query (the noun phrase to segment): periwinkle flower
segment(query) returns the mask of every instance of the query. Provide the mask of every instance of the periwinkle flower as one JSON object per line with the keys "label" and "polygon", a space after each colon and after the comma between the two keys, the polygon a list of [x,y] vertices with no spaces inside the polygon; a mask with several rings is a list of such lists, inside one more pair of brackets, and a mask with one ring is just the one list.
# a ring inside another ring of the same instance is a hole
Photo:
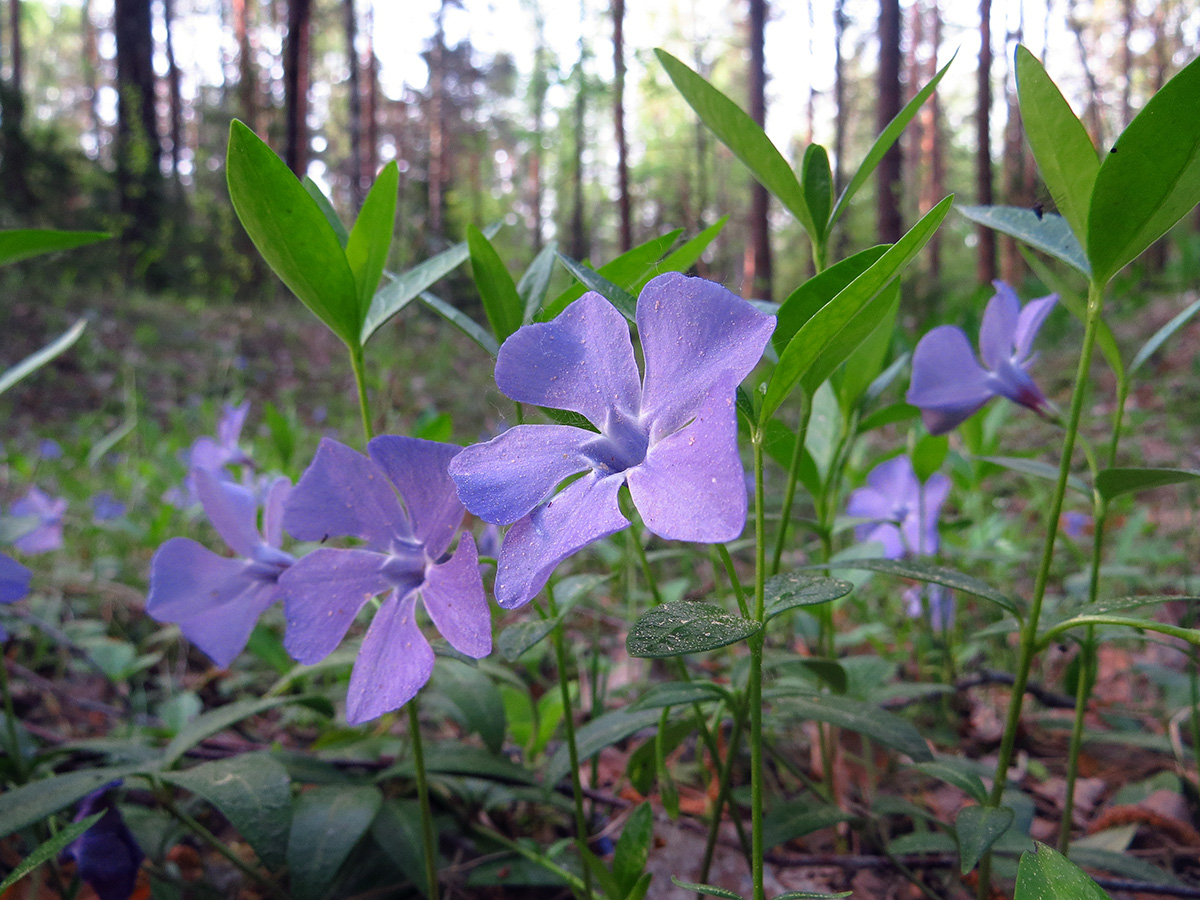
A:
{"label": "periwinkle flower", "polygon": [[215,472],[230,464],[251,465],[251,459],[241,448],[238,442],[251,404],[247,401],[237,406],[225,403],[218,421],[216,438],[206,436],[196,439],[191,448],[189,463],[191,467]]}
{"label": "periwinkle flower", "polygon": [[179,537],[166,541],[153,556],[146,610],[156,621],[177,623],[185,637],[207,654],[218,666],[227,667],[245,646],[261,613],[283,596],[278,579],[295,559],[281,549],[283,504],[292,488],[288,478],[277,477],[264,502],[262,535],[257,528],[257,503],[253,494],[245,488],[199,468],[191,473],[200,499],[214,528],[239,558],[221,557],[191,539]]}
{"label": "periwinkle flower", "polygon": [[63,452],[61,445],[55,440],[47,438],[39,442],[38,449],[39,454],[43,460],[56,460],[62,458]]}
{"label": "periwinkle flower", "polygon": [[914,585],[905,591],[903,595],[907,615],[911,618],[921,618],[927,607],[929,623],[933,629],[940,631],[950,626],[953,622],[955,610],[955,601],[951,590],[934,582],[922,585]]}
{"label": "periwinkle flower", "polygon": [[911,383],[906,397],[908,403],[921,409],[923,421],[931,434],[946,433],[971,416],[995,395],[1004,396],[1043,415],[1052,408],[1027,371],[1037,356],[1032,351],[1032,344],[1038,331],[1057,300],[1057,294],[1030,301],[1022,308],[1013,288],[1002,281],[994,281],[996,292],[985,308],[979,335],[980,365],[963,330],[954,326],[940,326],[927,333],[919,342],[913,354]]}
{"label": "periwinkle flower", "polygon": [[860,541],[876,541],[883,544],[885,558],[898,559],[907,556],[934,555],[939,547],[937,523],[941,508],[949,492],[950,481],[944,476],[935,472],[923,485],[917,478],[908,455],[900,455],[878,465],[868,474],[866,486],[852,491],[847,502],[847,515],[873,520],[855,527],[855,536]]}
{"label": "periwinkle flower", "polygon": [[120,786],[121,780],[116,780],[86,796],[81,802],[74,821],[78,822],[102,810],[104,815],[66,848],[61,855],[76,862],[78,876],[93,889],[99,900],[127,900],[133,894],[144,854],[122,817],[111,796],[111,791]]}
{"label": "periwinkle flower", "polygon": [[414,697],[432,674],[435,654],[416,621],[417,595],[437,630],[458,652],[479,659],[491,652],[491,620],[473,537],[464,532],[453,555],[445,556],[465,513],[446,468],[460,450],[458,446],[406,437],[382,436],[369,441],[369,458],[325,437],[285,507],[285,526],[300,541],[321,541],[330,536],[354,536],[367,545],[350,549],[318,548],[303,557],[281,577],[287,623],[285,647],[296,660],[310,665],[324,658],[340,643],[362,607],[379,594],[387,592],[366,633],[352,671],[347,698],[347,721],[357,725],[400,707]]}
{"label": "periwinkle flower", "polygon": [[[32,575],[31,571],[26,567],[0,552],[0,604],[8,604],[18,601],[28,594]],[[0,625],[0,641],[7,640],[7,634],[6,630]]]}
{"label": "periwinkle flower", "polygon": [[[495,374],[497,386],[514,401],[579,412],[598,430],[554,424],[516,426],[487,443],[467,448],[452,461],[450,470],[466,508],[486,522],[512,525],[505,536],[498,561],[495,591],[499,605],[511,609],[531,600],[560,561],[588,544],[630,525],[618,504],[618,492],[624,484],[649,531],[670,540],[722,542],[737,538],[746,523],[747,495],[737,444],[735,389],[757,363],[776,322],[718,284],[673,273],[652,278],[637,300],[636,321],[645,360],[644,378],[639,374],[628,326],[621,314],[598,293],[586,293],[551,322],[523,326],[500,347]],[[576,475],[581,475],[556,494],[557,486]]]}
{"label": "periwinkle flower", "polygon": [[93,521],[97,523],[111,521],[125,515],[126,507],[125,503],[116,499],[109,491],[102,491],[91,498],[91,502],[93,513]]}
{"label": "periwinkle flower", "polygon": [[65,499],[51,497],[35,487],[31,487],[25,496],[11,506],[11,516],[18,518],[29,518],[35,520],[34,526],[15,540],[12,545],[25,554],[37,554],[62,548],[63,542],[63,528],[62,521],[68,505]]}

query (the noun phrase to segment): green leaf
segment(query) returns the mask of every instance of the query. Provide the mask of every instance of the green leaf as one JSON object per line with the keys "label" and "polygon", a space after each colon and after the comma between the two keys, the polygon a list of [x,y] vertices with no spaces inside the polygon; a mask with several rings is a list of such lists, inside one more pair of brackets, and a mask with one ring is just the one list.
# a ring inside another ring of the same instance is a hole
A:
{"label": "green leaf", "polygon": [[1200,104],[1200,58],[1195,59],[1173,77],[1147,103],[1119,137],[1101,165],[1095,180],[1088,216],[1088,254],[1096,284],[1105,285],[1113,275],[1138,256],[1200,201],[1200,116],[1195,113]]}
{"label": "green leaf", "polygon": [[74,771],[28,783],[0,794],[0,838],[38,822],[55,813],[109,782],[140,772],[155,770],[160,764],[156,761],[150,764],[140,763]]}
{"label": "green leaf", "polygon": [[1013,237],[1069,265],[1087,277],[1091,276],[1091,269],[1082,246],[1063,217],[1052,213],[1039,213],[1031,209],[1007,206],[959,206],[958,211],[972,221]]}
{"label": "green leaf", "polygon": [[[588,722],[576,730],[578,757],[581,762],[593,756],[601,750],[629,737],[642,729],[658,725],[660,712],[656,709],[636,711],[616,709]],[[548,762],[545,772],[544,783],[551,786],[558,784],[570,771],[568,749],[564,743]]]}
{"label": "green leaf", "polygon": [[54,858],[73,841],[86,831],[106,814],[108,810],[103,810],[67,826],[39,846],[27,857],[16,866],[0,884],[0,896],[3,896],[8,889],[22,878],[44,863]]}
{"label": "green leaf", "polygon": [[468,226],[467,235],[474,280],[481,297],[485,313],[497,342],[501,344],[522,325],[524,305],[514,282],[505,265],[487,238],[475,226]]}
{"label": "green leaf", "polygon": [[[1080,245],[1087,241],[1088,210],[1100,163],[1096,150],[1083,125],[1037,59],[1024,46],[1017,46],[1015,56],[1016,80],[1022,124],[1041,175],[1058,209]],[[1079,270],[1088,275],[1090,267]]]}
{"label": "green leaf", "polygon": [[515,287],[521,299],[523,312],[522,324],[529,324],[544,303],[557,257],[557,244],[551,241],[540,251],[523,274]]}
{"label": "green leaf", "polygon": [[[744,900],[740,895],[730,890],[711,885],[687,882],[682,881],[672,874],[671,881],[676,886],[687,891],[720,898],[724,900]],[[663,51],[657,51],[660,55]]]}
{"label": "green leaf", "polygon": [[977,805],[965,807],[960,810],[955,821],[955,827],[960,853],[961,872],[964,876],[975,867],[983,856],[1008,829],[1014,821],[1014,811],[1008,807],[993,807]]}
{"label": "green leaf", "polygon": [[[877,384],[881,368],[893,341],[900,302],[899,286],[897,282],[891,290],[884,293],[892,295],[892,302],[871,332],[865,336],[856,349],[849,355],[840,371],[836,387],[839,404],[847,415],[855,409],[864,397],[872,399],[886,389],[887,383]],[[906,356],[889,366],[887,374],[889,381],[897,375],[906,363]]]}
{"label": "green leaf", "polygon": [[1085,599],[1070,605],[1058,609],[1046,617],[1047,626],[1065,621],[1079,615],[1097,615],[1121,612],[1146,606],[1178,601],[1186,603],[1200,602],[1200,598],[1194,596],[1171,594],[1157,594],[1155,595],[1140,595],[1100,599],[1095,602],[1089,602]]}
{"label": "green leaf", "polygon": [[612,865],[612,873],[617,884],[619,897],[626,897],[633,889],[642,876],[649,857],[649,853],[653,838],[653,812],[649,802],[644,802],[635,808],[626,820],[614,850]]}
{"label": "green leaf", "polygon": [[382,805],[382,795],[376,787],[349,785],[318,785],[301,794],[295,801],[287,850],[287,858],[293,897],[297,900],[321,900],[332,885],[342,864],[371,825]]}
{"label": "green leaf", "polygon": [[15,229],[13,230],[0,230],[0,265],[7,265],[32,257],[56,251],[71,249],[111,238],[108,232],[88,231],[72,231],[29,229]]}
{"label": "green leaf", "polygon": [[648,611],[633,626],[627,635],[626,646],[631,657],[656,658],[677,656],[711,650],[743,640],[759,632],[761,624],[730,613],[717,605],[691,601],[676,601],[663,604]]}
{"label": "green leaf", "polygon": [[1015,890],[1014,900],[1110,900],[1109,896],[1087,875],[1067,859],[1046,845],[1035,841],[1035,849],[1021,854]]}
{"label": "green leaf", "polygon": [[259,698],[234,702],[202,714],[191,721],[177,734],[164,750],[163,767],[169,768],[182,758],[186,752],[207,738],[222,731],[243,720],[287,703],[306,702],[309,698],[292,696]]}
{"label": "green leaf", "polygon": [[814,229],[813,240],[818,243],[825,243],[833,200],[834,188],[827,151],[820,145],[812,143],[805,150],[801,165],[801,179],[807,206],[812,218]]}
{"label": "green leaf", "polygon": [[801,284],[781,304],[776,317],[777,323],[771,339],[777,353],[782,354],[801,327],[882,256],[892,245],[880,244],[866,249],[838,262]]}
{"label": "green leaf", "polygon": [[2,394],[18,382],[34,372],[68,349],[79,339],[86,327],[86,320],[81,318],[74,323],[67,331],[50,343],[0,374],[0,394]]}
{"label": "green leaf", "polygon": [[900,283],[896,280],[886,286],[860,310],[822,351],[801,380],[802,389],[812,394],[840,367],[849,360],[869,337],[883,326],[894,320],[900,302]]}
{"label": "green leaf", "polygon": [[841,696],[814,693],[809,695],[793,694],[784,701],[789,709],[804,718],[824,722],[859,733],[907,755],[917,762],[932,761],[933,757],[922,737],[909,722],[883,710],[876,705]]}
{"label": "green leaf", "polygon": [[1163,885],[1180,885],[1184,883],[1172,873],[1161,867],[1140,858],[1123,853],[1094,847],[1080,846],[1076,843],[1070,847],[1069,858],[1073,863],[1112,873],[1121,877],[1135,879],[1152,884]]}
{"label": "green leaf", "polygon": [[717,684],[705,681],[679,682],[672,681],[654,685],[628,707],[632,711],[653,709],[704,702],[714,702],[730,699],[729,691]]}
{"label": "green leaf", "polygon": [[1122,494],[1136,492],[1168,485],[1183,483],[1200,479],[1200,471],[1184,469],[1127,467],[1129,468],[1114,468],[1102,470],[1096,477],[1096,489],[1106,501]]}
{"label": "green leaf", "polygon": [[282,161],[259,137],[236,119],[231,124],[226,166],[228,187],[236,214],[261,255],[281,281],[323,322],[351,348],[359,344],[361,319],[356,283],[338,238],[318,205]]}
{"label": "green leaf", "polygon": [[919,409],[904,402],[898,402],[877,410],[860,420],[857,431],[859,435],[864,434],[874,429],[916,419],[920,413]]}
{"label": "green leaf", "polygon": [[[536,780],[528,770],[504,757],[485,748],[457,742],[446,741],[430,745],[425,756],[426,771],[433,774],[465,775],[514,784],[535,784]],[[376,776],[378,782],[385,782],[396,777],[412,778],[415,773],[414,763],[410,758],[391,766]]]}
{"label": "green leaf", "polygon": [[421,815],[418,800],[386,800],[371,825],[371,834],[378,846],[397,866],[404,875],[426,896],[430,896],[426,878]]}
{"label": "green leaf", "polygon": [[506,727],[506,722],[502,698],[494,682],[483,671],[461,663],[448,660],[446,664],[437,666],[423,694],[426,704],[436,701],[466,732],[478,734],[493,753],[498,753],[503,743]]}
{"label": "green leaf", "polygon": [[267,752],[257,752],[213,761],[180,771],[164,772],[162,778],[201,797],[218,809],[247,841],[268,869],[276,870],[285,863],[291,814],[291,782],[286,768]]}
{"label": "green leaf", "polygon": [[949,448],[949,440],[947,436],[926,434],[918,438],[911,454],[914,473],[917,479],[923,483],[939,470],[947,457]]}
{"label": "green leaf", "polygon": [[344,224],[330,200],[322,190],[307,174],[300,182],[325,216],[344,251],[349,239],[349,234]]}
{"label": "green leaf", "polygon": [[[468,259],[470,251],[465,240],[396,276],[388,274],[390,282],[377,292],[364,319],[360,341],[364,344],[390,318]],[[484,229],[483,234],[490,238],[500,229],[498,224]]]}
{"label": "green leaf", "polygon": [[[1057,466],[1042,461],[1020,457],[992,456],[978,456],[979,461],[992,463],[1018,473],[1054,482],[1059,478],[1059,470]],[[1068,477],[1067,486],[1085,496],[1091,496],[1091,490],[1079,476],[1073,475]]]}
{"label": "green leaf", "polygon": [[815,239],[819,232],[805,198],[805,192],[789,164],[757,123],[737,105],[686,65],[664,50],[656,49],[655,53],[676,87],[701,120],[718,139],[727,146],[765,188],[777,197],[796,218],[807,233]]}
{"label": "green leaf", "polygon": [[561,621],[561,617],[523,621],[507,627],[497,636],[496,648],[507,662],[513,662],[548,636]]}
{"label": "green leaf", "polygon": [[915,763],[913,767],[924,773],[947,783],[962,791],[978,803],[983,804],[987,802],[987,790],[978,774],[959,764],[960,760],[953,757],[947,757],[928,762]]}
{"label": "green leaf", "polygon": [[724,216],[673,251],[653,267],[636,285],[636,293],[640,291],[651,278],[667,272],[687,272],[700,258],[711,243],[721,232],[729,220],[729,216]]}
{"label": "green leaf", "polygon": [[[870,306],[894,280],[923,247],[943,220],[953,201],[952,194],[935,206],[902,238],[809,319],[791,339],[770,379],[761,414],[763,420],[772,416],[802,378],[808,383],[823,372],[826,378],[866,334],[861,335],[848,347],[855,329],[849,327],[862,312],[866,321],[874,313],[871,328],[886,311],[886,307],[876,310]],[[810,371],[819,363],[821,368],[810,377]]]}
{"label": "green leaf", "polygon": [[839,579],[798,572],[789,572],[777,575],[767,580],[764,590],[764,598],[767,621],[788,610],[802,606],[816,605],[832,601],[849,594],[853,589],[853,584]]}
{"label": "green leaf", "polygon": [[775,805],[764,815],[762,827],[764,849],[768,851],[779,845],[829,827],[851,820],[853,816],[835,807],[815,804],[811,798]]}
{"label": "green leaf", "polygon": [[1059,635],[1073,628],[1097,625],[1109,625],[1151,631],[1178,638],[1200,647],[1200,630],[1181,627],[1139,617],[1109,615],[1103,614],[1085,614],[1066,619],[1045,630],[1039,638],[1038,648],[1045,647],[1057,639]]}
{"label": "green leaf", "polygon": [[[677,229],[649,240],[622,254],[595,270],[600,276],[617,286],[632,286],[641,283],[643,279],[658,273],[655,267],[682,233],[683,229]],[[583,284],[575,284],[564,291],[534,317],[537,322],[552,319],[589,289]]]}
{"label": "green leaf", "polygon": [[800,891],[790,891],[776,896],[771,900],[841,900],[844,898],[852,896],[853,891],[847,891],[833,894],[816,892]]}
{"label": "green leaf", "polygon": [[392,160],[381,170],[366,198],[345,244],[345,256],[356,283],[359,308],[359,322],[365,323],[385,268],[393,239],[399,183],[399,171],[396,162]]}
{"label": "green leaf", "polygon": [[850,201],[871,175],[887,151],[898,138],[926,100],[930,97],[957,55],[957,50],[954,55],[936,74],[891,121],[879,135],[838,199],[830,218],[831,228],[845,211]]}
{"label": "green leaf", "polygon": [[1200,309],[1200,299],[1191,304],[1156,331],[1135,356],[1129,368],[1130,375],[1137,371],[1174,333],[1191,319]]}
{"label": "green leaf", "polygon": [[866,559],[843,558],[836,561],[810,568],[837,569],[857,569],[874,571],[925,582],[938,584],[988,600],[1020,619],[1021,615],[1017,606],[1009,597],[976,578],[946,567],[918,560]]}
{"label": "green leaf", "polygon": [[457,327],[473,340],[493,358],[498,354],[499,346],[494,337],[486,330],[460,310],[428,291],[423,291],[419,295],[423,302],[449,322]]}
{"label": "green leaf", "polygon": [[558,259],[569,272],[589,290],[601,294],[630,322],[635,322],[637,299],[622,288],[614,284],[595,271],[563,254],[557,253]]}

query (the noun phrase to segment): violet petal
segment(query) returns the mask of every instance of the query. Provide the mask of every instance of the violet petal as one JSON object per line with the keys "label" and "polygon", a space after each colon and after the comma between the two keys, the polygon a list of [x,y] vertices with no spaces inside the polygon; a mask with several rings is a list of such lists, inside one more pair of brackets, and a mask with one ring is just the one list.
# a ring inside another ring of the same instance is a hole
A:
{"label": "violet petal", "polygon": [[998,280],[993,282],[996,292],[985,308],[980,327],[979,341],[980,353],[983,363],[988,369],[995,370],[1012,357],[1020,310],[1020,303],[1015,292],[1011,286],[1004,282]]}
{"label": "violet petal", "polygon": [[347,722],[352,725],[357,725],[401,707],[411,699],[429,679],[434,665],[434,653],[415,620],[415,592],[401,598],[393,591],[376,614],[365,636],[352,671],[347,697]]}
{"label": "violet petal", "polygon": [[264,541],[269,547],[279,548],[282,543],[284,509],[285,503],[293,488],[291,481],[287,477],[281,476],[272,481],[266,491],[263,507],[263,535]]}
{"label": "violet petal", "polygon": [[465,511],[448,471],[448,464],[463,448],[454,445],[400,436],[381,436],[372,440],[368,447],[369,456],[385,473],[398,490],[404,504],[414,536],[425,545],[426,553],[435,560],[446,550],[463,518]]}
{"label": "violet petal", "polygon": [[369,601],[389,587],[381,571],[385,556],[369,550],[320,548],[304,556],[282,574],[278,580],[284,594],[284,611],[288,623],[284,643],[289,654],[300,663],[315,664],[333,651],[343,638],[360,610]]}
{"label": "violet petal", "polygon": [[436,628],[455,650],[474,658],[483,658],[491,652],[491,616],[484,591],[475,544],[471,534],[464,534],[453,556],[445,562],[429,568],[421,592],[423,604]]}
{"label": "violet petal", "polygon": [[263,542],[257,530],[257,502],[252,493],[234,482],[221,480],[206,470],[197,468],[191,472],[196,492],[212,525],[229,547],[242,557],[252,558],[258,546]]}
{"label": "violet petal", "polygon": [[4,554],[0,553],[0,603],[6,604],[20,600],[28,593],[32,576],[31,570]]}
{"label": "violet petal", "polygon": [[1054,294],[1048,296],[1032,300],[1021,309],[1014,338],[1014,356],[1022,365],[1028,361],[1032,350],[1032,344],[1045,320],[1057,302],[1058,296]]}
{"label": "violet petal", "polygon": [[906,397],[907,402],[920,408],[927,428],[933,434],[945,433],[969,417],[994,395],[995,391],[987,373],[978,363],[963,331],[953,326],[938,326],[922,337],[914,351],[911,382]]}

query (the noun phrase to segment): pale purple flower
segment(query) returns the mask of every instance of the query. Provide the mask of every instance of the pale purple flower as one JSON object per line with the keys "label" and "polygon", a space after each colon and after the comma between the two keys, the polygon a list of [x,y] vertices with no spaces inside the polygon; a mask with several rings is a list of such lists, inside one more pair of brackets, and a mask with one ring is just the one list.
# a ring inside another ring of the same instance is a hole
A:
{"label": "pale purple flower", "polygon": [[876,541],[883,545],[885,557],[890,559],[935,554],[939,547],[937,523],[941,508],[949,492],[950,482],[945,476],[935,473],[923,484],[916,478],[911,461],[907,455],[900,455],[878,465],[868,474],[866,486],[852,491],[847,502],[847,515],[873,520],[856,527],[855,534],[859,541]]}
{"label": "pale purple flower", "polygon": [[225,403],[222,413],[218,421],[216,438],[206,436],[197,439],[190,448],[189,466],[215,472],[230,464],[251,465],[251,459],[241,448],[238,443],[242,429],[251,404],[247,401],[237,406]]}
{"label": "pale purple flower", "polygon": [[[618,504],[618,492],[624,484],[649,531],[670,540],[722,542],[736,538],[745,526],[747,495],[737,443],[736,388],[757,363],[776,322],[716,283],[672,273],[652,278],[638,298],[636,319],[645,361],[645,378],[639,375],[627,322],[601,295],[589,291],[551,322],[524,326],[504,342],[496,361],[496,384],[515,401],[573,411],[585,417],[600,433],[569,425],[518,425],[485,444],[468,447],[451,463],[451,472],[466,507],[484,521],[510,525],[500,552],[494,591],[501,607],[516,608],[536,596],[559,562],[588,544],[630,525]],[[582,472],[581,476],[556,493],[560,483]]]}
{"label": "pale purple flower", "polygon": [[264,502],[262,534],[257,529],[257,500],[248,489],[199,468],[192,473],[196,490],[213,527],[239,558],[230,558],[217,555],[191,539],[179,537],[166,541],[153,557],[146,610],[156,621],[178,623],[184,636],[208,655],[220,667],[228,666],[246,644],[261,613],[282,597],[279,578],[295,559],[281,549],[283,504],[292,488],[287,478],[277,477]]}
{"label": "pale purple flower", "polygon": [[[32,575],[31,571],[26,567],[0,552],[0,604],[8,604],[18,601],[28,594]],[[7,634],[6,630],[0,625],[0,641],[7,640]]]}
{"label": "pale purple flower", "polygon": [[93,521],[98,522],[111,521],[124,515],[126,511],[126,504],[118,500],[109,491],[103,491],[90,498],[93,512]]}
{"label": "pale purple flower", "polygon": [[300,480],[286,506],[285,525],[291,535],[302,541],[321,541],[334,536],[353,536],[366,544],[352,549],[319,548],[304,556],[281,577],[287,626],[285,648],[299,662],[312,664],[326,657],[341,641],[363,606],[377,595],[388,592],[366,632],[352,672],[347,697],[347,721],[356,725],[405,705],[431,677],[434,652],[416,621],[417,595],[434,626],[456,651],[478,659],[491,652],[491,618],[483,587],[476,546],[470,533],[463,533],[453,555],[445,557],[465,513],[446,470],[460,447],[407,437],[382,436],[368,444],[369,458],[329,438],[322,439],[313,461]]}
{"label": "pale purple flower", "polygon": [[144,854],[109,794],[122,783],[117,779],[82,799],[74,820],[78,822],[102,810],[104,815],[66,848],[61,856],[75,861],[78,876],[94,890],[99,900],[127,900],[133,894]]}
{"label": "pale purple flower", "polygon": [[981,365],[962,330],[954,326],[940,326],[927,333],[919,342],[913,355],[911,383],[906,397],[908,403],[921,409],[923,422],[932,435],[946,433],[971,416],[995,395],[1004,396],[1043,415],[1051,411],[1050,405],[1027,372],[1037,355],[1032,352],[1032,345],[1038,331],[1057,300],[1057,294],[1030,301],[1022,308],[1013,288],[1002,281],[994,281],[996,292],[985,308],[979,338]]}
{"label": "pale purple flower", "polygon": [[39,442],[38,452],[42,459],[49,460],[56,460],[62,458],[63,452],[61,446],[56,440],[46,438]]}
{"label": "pale purple flower", "polygon": [[[951,590],[939,584],[929,583],[921,585],[914,585],[905,591],[903,598],[906,608],[906,614],[911,618],[920,618],[924,611],[923,607],[927,604],[929,625],[934,629],[940,631],[950,626],[953,622],[955,610],[955,601]],[[926,599],[922,602],[923,592]]]}
{"label": "pale purple flower", "polygon": [[65,499],[51,497],[35,487],[31,487],[24,497],[14,503],[11,508],[11,515],[16,518],[27,518],[35,520],[34,526],[15,540],[12,544],[20,551],[27,554],[36,554],[59,549],[63,544],[63,528],[62,521],[68,505]]}

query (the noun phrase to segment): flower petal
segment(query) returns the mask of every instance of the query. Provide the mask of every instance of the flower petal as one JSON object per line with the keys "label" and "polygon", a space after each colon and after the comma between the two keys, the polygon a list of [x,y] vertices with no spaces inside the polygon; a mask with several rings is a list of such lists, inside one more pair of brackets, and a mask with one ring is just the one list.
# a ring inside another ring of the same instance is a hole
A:
{"label": "flower petal", "polygon": [[127,900],[134,895],[139,870],[144,859],[144,854],[108,792],[121,784],[119,780],[108,784],[84,798],[75,817],[76,822],[98,812],[104,812],[100,819],[69,845],[63,853],[63,857],[75,860],[77,876],[89,885],[99,900]]}
{"label": "flower petal", "polygon": [[734,387],[748,375],[760,358],[775,325],[774,317],[761,313],[721,285],[702,279],[670,273],[655,277],[643,288],[637,304],[637,326],[645,357],[645,375],[641,411],[643,417],[653,417],[652,442],[683,427],[717,382],[730,378]]}
{"label": "flower petal", "polygon": [[995,394],[987,373],[978,363],[962,330],[953,326],[938,326],[922,337],[914,351],[911,382],[906,397],[907,402],[922,409],[922,418],[931,434],[940,434],[951,430],[975,412]]}
{"label": "flower petal", "polygon": [[398,491],[404,503],[414,536],[425,545],[426,553],[435,560],[446,550],[463,518],[465,511],[448,471],[449,462],[463,449],[455,445],[399,436],[383,436],[373,439],[368,446],[370,457],[386,474]]}
{"label": "flower petal", "polygon": [[629,522],[619,510],[617,495],[624,478],[621,474],[600,477],[590,473],[570,485],[553,498],[513,525],[506,534],[498,561],[494,593],[499,606],[509,609],[519,607],[534,597],[543,587],[556,566],[564,559],[591,542],[614,533],[628,526]]}
{"label": "flower petal", "polygon": [[508,338],[499,351],[495,371],[495,382],[506,395],[516,401],[578,412],[599,428],[603,428],[610,410],[617,409],[631,415],[638,414],[640,389],[638,373],[628,326],[622,315],[598,293],[588,292],[551,321],[524,326]]}
{"label": "flower petal", "polygon": [[643,463],[627,470],[626,475],[632,500],[650,531],[666,539],[713,543],[734,540],[744,529],[747,507],[745,477],[737,445],[737,425],[732,378],[728,376],[712,386],[692,421],[680,430],[651,445]]}
{"label": "flower petal", "polygon": [[867,485],[890,500],[892,508],[915,506],[919,500],[920,484],[917,479],[910,458],[905,454],[901,454],[875,466],[867,477]]}
{"label": "flower petal", "polygon": [[1013,288],[1005,282],[998,280],[993,282],[996,292],[985,308],[980,329],[979,343],[981,357],[986,368],[996,370],[1006,361],[1012,358],[1020,308],[1020,303]]}
{"label": "flower petal", "polygon": [[217,429],[218,439],[221,444],[232,451],[236,450],[238,440],[250,407],[250,401],[245,401],[237,407],[227,403],[223,405],[223,411],[218,421]]}
{"label": "flower petal", "polygon": [[1027,362],[1031,354],[1032,344],[1040,328],[1058,300],[1057,293],[1045,297],[1032,300],[1021,309],[1014,339],[1015,359],[1022,364]]}
{"label": "flower petal", "polygon": [[394,591],[377,612],[363,641],[351,675],[347,696],[347,722],[352,725],[357,725],[399,708],[409,701],[429,679],[434,666],[434,654],[427,640],[421,632],[415,617],[415,592],[400,598]]}
{"label": "flower petal", "polygon": [[906,547],[899,527],[895,524],[888,522],[883,522],[873,525],[863,525],[855,528],[855,539],[862,543],[877,542],[883,546],[883,557],[889,559],[899,559],[906,555]]}
{"label": "flower petal", "polygon": [[284,572],[278,580],[284,594],[284,611],[288,623],[284,643],[289,654],[300,663],[311,664],[323,659],[339,644],[362,607],[375,596],[385,591],[389,585],[380,570],[386,556],[367,550],[322,548],[307,554]]}
{"label": "flower petal", "polygon": [[207,470],[196,468],[191,473],[196,492],[212,525],[229,547],[242,557],[251,558],[263,542],[257,530],[257,502],[252,492],[233,482],[222,480]]}
{"label": "flower petal", "polygon": [[31,571],[26,567],[0,552],[0,603],[11,603],[21,599],[28,593],[32,575]]}
{"label": "flower petal", "polygon": [[457,651],[474,658],[483,658],[492,651],[492,623],[478,563],[478,554],[472,535],[464,534],[453,556],[446,562],[430,567],[421,590],[422,599],[426,610],[438,631]]}
{"label": "flower petal", "polygon": [[293,488],[291,481],[287,477],[281,476],[272,481],[266,490],[263,508],[263,535],[266,545],[278,549],[282,543],[284,505]]}
{"label": "flower petal", "polygon": [[389,480],[378,466],[365,456],[332,439],[323,438],[312,462],[291,493],[284,506],[284,526],[293,537],[305,541],[318,541],[330,536],[353,536],[361,538],[374,548],[386,551],[394,537],[412,538],[409,525]]}
{"label": "flower petal", "polygon": [[527,515],[548,497],[563,479],[591,467],[581,450],[597,436],[593,433],[573,426],[555,425],[520,425],[506,431],[489,442],[464,448],[450,463],[449,470],[465,507],[486,522],[509,524]]}

